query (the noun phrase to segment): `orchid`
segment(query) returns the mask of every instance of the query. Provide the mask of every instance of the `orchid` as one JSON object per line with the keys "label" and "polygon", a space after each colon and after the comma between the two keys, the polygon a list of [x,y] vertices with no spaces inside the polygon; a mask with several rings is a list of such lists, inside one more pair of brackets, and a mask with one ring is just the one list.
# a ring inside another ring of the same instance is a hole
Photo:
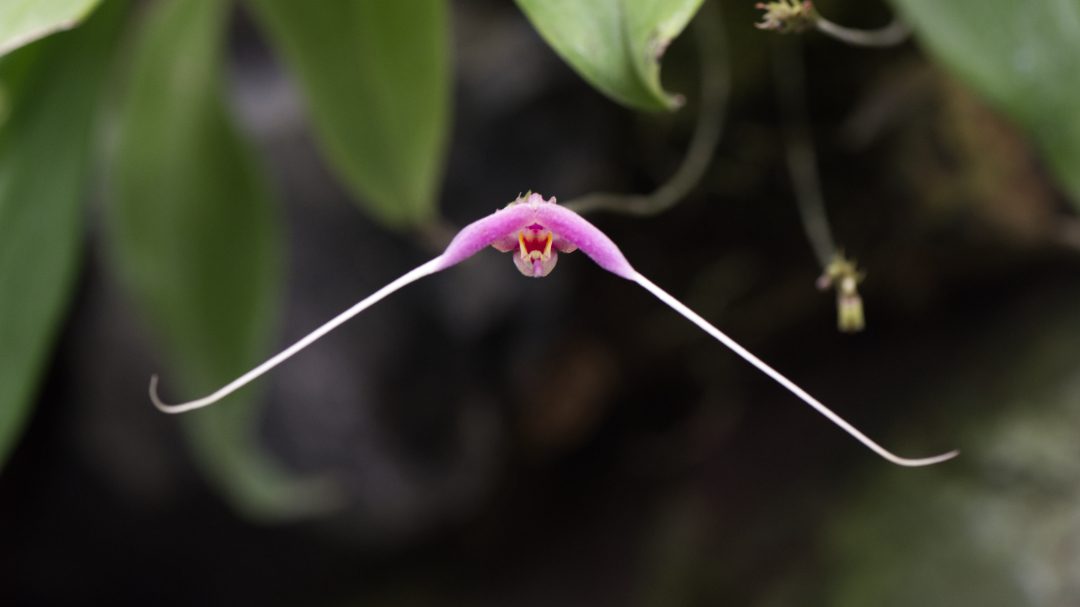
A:
{"label": "orchid", "polygon": [[515,265],[524,275],[540,278],[554,270],[559,254],[580,250],[602,268],[640,286],[789,391],[867,447],[888,461],[903,466],[926,466],[954,458],[958,452],[952,451],[928,458],[912,459],[900,457],[882,447],[797,385],[634,269],[611,239],[588,221],[570,209],[557,205],[554,197],[547,200],[537,193],[529,193],[490,215],[466,226],[453,239],[442,254],[406,273],[357,303],[274,356],[207,396],[181,404],[166,404],[158,396],[158,379],[156,375],[151,378],[149,393],[153,404],[163,412],[176,414],[212,405],[270,370],[366,309],[406,285],[460,263],[490,245],[501,252],[512,252]]}

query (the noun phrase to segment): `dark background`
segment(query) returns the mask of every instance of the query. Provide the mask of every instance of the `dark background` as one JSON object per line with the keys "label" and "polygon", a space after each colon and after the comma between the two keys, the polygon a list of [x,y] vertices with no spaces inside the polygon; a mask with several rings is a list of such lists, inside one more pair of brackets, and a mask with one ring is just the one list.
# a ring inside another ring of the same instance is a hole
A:
{"label": "dark background", "polygon": [[[264,379],[266,406],[260,434],[267,450],[297,474],[331,474],[345,488],[344,508],[312,519],[278,524],[248,522],[233,512],[197,468],[173,417],[157,414],[145,397],[146,379],[159,368],[152,344],[103,262],[104,233],[92,231],[76,299],[32,419],[0,480],[0,604],[624,605],[1069,604],[1080,599],[1076,445],[1080,259],[1065,234],[1067,207],[1021,133],[908,44],[889,50],[857,49],[807,34],[808,104],[829,215],[838,241],[866,270],[867,331],[853,336],[836,332],[833,297],[814,288],[819,269],[803,232],[787,172],[771,72],[776,36],[755,30],[750,2],[727,2],[724,15],[735,82],[722,143],[701,186],[675,208],[657,217],[593,216],[640,270],[886,445],[913,457],[960,447],[961,459],[932,469],[893,469],[633,284],[600,271],[581,254],[566,255],[546,280],[526,280],[494,250],[395,295]],[[442,208],[449,222],[463,226],[529,189],[566,200],[593,190],[649,192],[677,167],[694,124],[696,61],[692,35],[679,39],[664,62],[667,89],[686,92],[691,104],[673,116],[650,116],[623,109],[591,89],[551,52],[512,4],[489,0],[454,3],[455,108]],[[258,145],[287,209],[289,285],[279,343],[287,343],[431,255],[430,239],[388,232],[365,217],[334,182],[311,141],[296,92],[242,11],[232,22],[231,106]],[[833,19],[868,28],[889,20],[878,3],[834,2]]]}

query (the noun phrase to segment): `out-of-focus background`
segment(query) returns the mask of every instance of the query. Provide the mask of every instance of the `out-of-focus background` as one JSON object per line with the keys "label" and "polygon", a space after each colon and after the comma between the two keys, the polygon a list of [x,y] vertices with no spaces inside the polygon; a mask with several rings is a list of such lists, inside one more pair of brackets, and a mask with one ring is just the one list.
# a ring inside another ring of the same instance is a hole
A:
{"label": "out-of-focus background", "polygon": [[[398,3],[181,0],[70,2],[80,26],[13,50],[0,63],[0,456],[0,604],[493,606],[660,605],[1076,605],[1080,596],[1080,230],[1074,210],[1080,199],[1080,3],[1068,0],[1035,3],[823,0],[815,6],[832,21],[873,31],[899,15],[916,33],[888,49],[853,46],[813,30],[786,35],[753,27],[763,16],[750,0],[656,2],[690,23],[663,53],[663,88],[686,97],[681,109],[633,68],[656,41],[633,28],[581,30],[591,9],[609,18],[642,3],[417,0]],[[587,214],[641,271],[887,446],[910,457],[960,448],[960,458],[931,468],[901,469],[881,460],[638,287],[571,253],[543,281],[523,278],[508,257],[491,250],[390,297],[218,407],[177,417],[158,413],[147,400],[147,378],[160,372],[166,400],[201,396],[439,251],[456,229],[531,190],[568,202],[594,191],[648,195],[676,173],[710,116],[721,127],[718,147],[696,152],[704,173],[665,211],[644,217],[612,210]],[[835,246],[859,263],[866,327],[859,333],[837,331],[836,293],[814,287],[822,269],[799,210],[811,208],[790,176],[788,157],[800,143],[817,154],[800,165],[818,177]],[[0,10],[0,32],[14,49],[18,4],[39,8],[48,3],[16,2]]]}

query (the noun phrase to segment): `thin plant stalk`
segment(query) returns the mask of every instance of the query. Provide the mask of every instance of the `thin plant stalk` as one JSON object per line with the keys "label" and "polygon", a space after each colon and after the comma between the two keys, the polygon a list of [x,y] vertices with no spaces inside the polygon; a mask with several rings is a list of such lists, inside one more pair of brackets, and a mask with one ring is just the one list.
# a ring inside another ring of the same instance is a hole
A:
{"label": "thin plant stalk", "polygon": [[815,29],[835,39],[853,46],[877,48],[886,48],[900,45],[908,39],[912,32],[910,26],[898,19],[894,19],[889,25],[876,29],[861,29],[846,27],[838,24],[818,15],[814,22]]}
{"label": "thin plant stalk", "polygon": [[707,169],[722,135],[724,118],[731,90],[731,72],[730,57],[718,2],[714,0],[703,4],[700,15],[693,21],[700,58],[701,84],[697,122],[684,158],[675,173],[652,193],[644,195],[622,194],[599,192],[587,194],[567,202],[563,205],[579,213],[610,212],[641,216],[656,215],[669,209],[682,200],[699,184]]}
{"label": "thin plant stalk", "polygon": [[805,233],[820,267],[824,271],[837,254],[837,250],[828,219],[818,170],[816,154],[808,124],[806,105],[806,79],[801,40],[796,39],[791,41],[777,41],[774,45],[773,75],[782,117],[785,155],[799,213]]}
{"label": "thin plant stalk", "polygon": [[784,34],[795,34],[814,29],[832,38],[853,46],[880,48],[896,46],[905,42],[912,33],[910,27],[899,19],[895,19],[887,26],[876,29],[862,29],[846,27],[824,18],[811,0],[774,0],[756,4],[756,8],[763,11],[760,22],[754,24],[758,29],[774,31]]}

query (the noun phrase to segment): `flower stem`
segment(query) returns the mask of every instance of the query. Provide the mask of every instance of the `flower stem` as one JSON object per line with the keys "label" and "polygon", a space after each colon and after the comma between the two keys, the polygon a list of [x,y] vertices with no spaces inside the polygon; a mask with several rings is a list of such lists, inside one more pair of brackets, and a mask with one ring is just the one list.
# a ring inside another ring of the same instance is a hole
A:
{"label": "flower stem", "polygon": [[802,42],[798,39],[778,42],[774,46],[774,79],[782,117],[786,160],[804,230],[820,267],[825,270],[837,252],[827,215],[818,171],[816,154],[807,122],[805,87],[805,70],[802,54]]}
{"label": "flower stem", "polygon": [[691,140],[682,163],[669,180],[648,195],[628,195],[600,192],[587,194],[564,203],[565,207],[580,213],[603,211],[642,216],[655,215],[667,210],[683,199],[701,180],[714,154],[723,130],[723,122],[731,86],[731,72],[728,49],[717,1],[704,3],[694,26],[700,53],[701,82],[699,114]]}
{"label": "flower stem", "polygon": [[872,47],[878,48],[895,46],[904,42],[912,32],[907,24],[897,19],[885,27],[869,30],[845,27],[823,17],[811,0],[777,0],[775,1],[758,3],[755,8],[762,10],[761,21],[754,25],[759,29],[773,31],[783,34],[801,33],[813,28],[824,34],[853,46]]}
{"label": "flower stem", "polygon": [[862,300],[858,292],[858,284],[865,276],[853,261],[845,257],[836,246],[827,215],[812,137],[808,126],[805,75],[801,40],[797,39],[790,42],[774,42],[774,79],[782,117],[786,160],[802,225],[822,273],[817,286],[822,290],[833,288],[837,295],[837,326],[841,332],[852,333],[864,330],[865,322]]}
{"label": "flower stem", "polygon": [[878,29],[868,30],[844,27],[817,14],[814,24],[815,29],[833,38],[853,46],[884,48],[900,45],[911,36],[910,26],[896,18],[888,25]]}

